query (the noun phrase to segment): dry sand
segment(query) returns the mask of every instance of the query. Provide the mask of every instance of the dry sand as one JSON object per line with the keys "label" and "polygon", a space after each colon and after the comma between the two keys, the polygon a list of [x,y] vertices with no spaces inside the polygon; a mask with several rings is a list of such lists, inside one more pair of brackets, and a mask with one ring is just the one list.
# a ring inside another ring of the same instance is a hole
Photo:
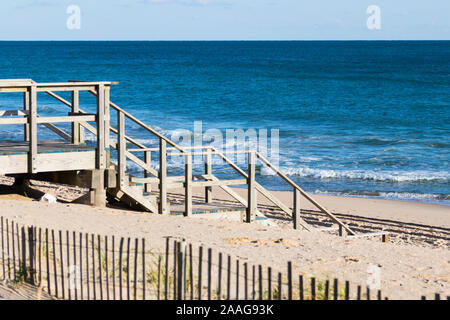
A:
{"label": "dry sand", "polygon": [[[194,244],[200,244],[231,255],[249,263],[269,266],[285,272],[287,261],[292,261],[297,272],[320,277],[336,277],[364,285],[368,277],[367,268],[372,265],[381,266],[382,293],[392,299],[419,299],[421,295],[431,296],[435,293],[450,296],[450,207],[416,203],[368,199],[315,196],[323,205],[360,232],[382,230],[391,232],[391,243],[383,244],[379,238],[351,239],[341,238],[332,233],[299,231],[291,229],[291,222],[267,202],[262,201],[260,208],[276,226],[266,226],[259,223],[247,224],[215,218],[211,215],[202,217],[186,218],[179,216],[163,216],[115,208],[98,208],[68,203],[48,204],[21,199],[12,201],[9,194],[5,200],[0,194],[0,215],[22,223],[57,229],[121,236],[144,237],[156,247],[163,248],[165,237],[182,238]],[[38,189],[55,194],[61,199],[67,201],[73,200],[83,193],[84,189],[35,182]],[[318,226],[326,226],[330,222],[303,201],[302,217]],[[231,199],[214,189],[215,200],[220,199],[220,203],[228,203]],[[286,204],[290,204],[292,193],[275,192]],[[0,183],[11,184],[11,179],[3,178]],[[244,195],[244,190],[235,189]],[[200,195],[202,190],[193,195]]]}

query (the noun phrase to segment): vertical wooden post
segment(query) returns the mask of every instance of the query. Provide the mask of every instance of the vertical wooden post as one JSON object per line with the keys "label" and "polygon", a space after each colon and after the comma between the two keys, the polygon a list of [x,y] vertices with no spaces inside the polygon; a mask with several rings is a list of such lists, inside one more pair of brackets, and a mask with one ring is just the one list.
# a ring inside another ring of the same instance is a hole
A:
{"label": "vertical wooden post", "polygon": [[[30,91],[28,88],[27,90],[23,95],[23,99],[24,111],[28,112],[28,116],[30,116]],[[29,122],[28,123],[24,125],[24,141],[30,141],[30,132],[29,127],[30,129]]]}
{"label": "vertical wooden post", "polygon": [[293,219],[294,229],[299,229],[299,223],[301,207],[300,200],[300,193],[298,189],[296,188],[295,187],[293,191],[294,195],[293,204]]}
{"label": "vertical wooden post", "polygon": [[288,278],[288,300],[292,300],[293,295],[292,294],[292,262],[289,261],[288,264],[287,276]]}
{"label": "vertical wooden post", "polygon": [[248,152],[248,182],[247,180],[248,187],[248,204],[246,214],[246,220],[245,222],[249,223],[253,221],[256,214],[257,205],[256,200],[255,177],[255,170],[256,158],[254,152]]}
{"label": "vertical wooden post", "polygon": [[192,215],[192,155],[190,154],[185,156],[185,211],[184,216],[187,217]]}
{"label": "vertical wooden post", "polygon": [[[78,144],[82,143],[81,138],[80,127],[81,127],[79,122],[74,122],[71,124],[72,130],[72,143],[77,145]],[[80,112],[79,107],[79,90],[75,89],[71,92],[72,102],[72,114],[76,114]]]}
{"label": "vertical wooden post", "polygon": [[177,279],[178,283],[177,290],[177,300],[182,300],[183,298],[182,294],[183,292],[183,258],[185,250],[185,243],[184,241],[182,242],[177,242],[178,250],[178,259],[177,264],[178,272]]}
{"label": "vertical wooden post", "polygon": [[106,165],[105,140],[105,134],[104,136],[105,130],[105,85],[101,84],[97,86],[97,146],[96,169],[105,169]]}
{"label": "vertical wooden post", "polygon": [[[145,151],[144,154],[144,160],[147,166],[150,167],[151,165],[151,151]],[[151,185],[150,183],[146,183],[144,187],[144,191],[147,193],[150,193],[151,191]],[[150,178],[151,176],[150,172],[146,170],[145,171],[144,175],[146,179],[147,178]]]}
{"label": "vertical wooden post", "polygon": [[26,247],[26,240],[25,229],[22,225],[21,230],[21,240],[22,266],[21,266],[23,273],[25,282],[28,282],[27,258]]}
{"label": "vertical wooden post", "polygon": [[168,214],[167,201],[167,148],[166,141],[160,138],[160,142],[159,159],[160,160],[159,181],[160,196],[159,213],[163,215]]}
{"label": "vertical wooden post", "polygon": [[29,142],[30,148],[28,156],[28,169],[29,173],[37,173],[37,158],[38,152],[37,147],[38,149],[37,132],[37,93],[36,86],[30,86],[30,113],[28,117],[29,133],[30,131]]}
{"label": "vertical wooden post", "polygon": [[[210,148],[209,147],[206,151],[205,164],[205,174],[207,175],[211,175],[212,173],[212,153]],[[207,203],[211,203],[212,201],[212,188],[211,186],[207,186],[206,188],[205,186],[205,202]]]}
{"label": "vertical wooden post", "polygon": [[125,176],[126,172],[126,151],[125,128],[125,118],[123,113],[119,110],[117,114],[118,128],[118,141],[117,145],[118,153],[118,179],[120,188],[126,186],[126,180]]}
{"label": "vertical wooden post", "polygon": [[105,120],[104,129],[104,135],[105,143],[104,141],[106,152],[106,166],[109,166],[110,160],[110,87],[108,86],[104,86],[104,122]]}

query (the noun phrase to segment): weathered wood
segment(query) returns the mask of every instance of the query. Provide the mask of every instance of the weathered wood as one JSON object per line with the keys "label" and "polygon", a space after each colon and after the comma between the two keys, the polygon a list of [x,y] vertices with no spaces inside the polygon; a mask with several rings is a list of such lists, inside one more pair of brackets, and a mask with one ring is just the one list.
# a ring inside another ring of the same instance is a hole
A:
{"label": "weathered wood", "polygon": [[165,215],[169,214],[167,204],[167,154],[166,147],[167,149],[166,140],[160,138],[160,148],[159,155],[160,165],[159,172],[160,186],[159,211],[160,214]]}
{"label": "weathered wood", "polygon": [[[211,149],[207,149],[205,157],[205,174],[208,175],[212,175],[212,160]],[[206,186],[205,189],[205,202],[208,203],[212,203],[212,187],[210,186]]]}
{"label": "weathered wood", "polygon": [[101,84],[96,87],[97,91],[97,148],[96,169],[104,169],[106,166],[105,137],[104,139],[105,125],[105,95],[104,86],[105,85]]}
{"label": "weathered wood", "polygon": [[[63,231],[59,230],[59,249],[60,259],[59,264],[60,262],[61,281],[62,299],[65,299],[65,279],[64,266],[63,247],[63,241],[62,232]],[[67,288],[69,292],[70,290],[70,283],[68,282]]]}
{"label": "weathered wood", "polygon": [[344,228],[346,232],[350,235],[355,235],[356,233],[343,223],[334,215],[322,206],[308,194],[283,173],[278,169],[269,161],[265,157],[258,153],[257,152],[257,157],[266,165],[270,168],[280,177],[288,183],[293,187],[297,189],[301,194],[304,197],[308,200],[315,206],[324,213],[332,220]]}
{"label": "weathered wood", "polygon": [[29,142],[30,146],[30,150],[28,156],[28,173],[35,173],[38,171],[37,158],[38,149],[37,124],[37,97],[36,86],[32,85],[29,89],[30,101],[30,114],[28,118]]}
{"label": "weathered wood", "polygon": [[255,153],[251,152],[248,155],[248,182],[247,180],[248,188],[248,204],[246,212],[246,218],[245,222],[249,223],[255,220],[257,207],[256,196],[255,182],[256,166],[256,160]]}
{"label": "weathered wood", "polygon": [[[81,138],[81,130],[85,130],[83,129],[82,129],[79,122],[73,122],[71,126],[72,132],[72,143],[74,144],[78,144],[83,143],[80,138]],[[74,90],[71,94],[72,102],[72,113],[78,113],[80,112],[79,103],[79,92],[78,90]]]}
{"label": "weathered wood", "polygon": [[123,113],[118,112],[117,116],[118,122],[118,141],[117,145],[118,157],[118,176],[119,186],[122,187],[127,184],[126,177],[126,151],[125,128],[125,119]]}
{"label": "weathered wood", "polygon": [[[151,155],[151,151],[145,151],[144,156],[144,160],[145,164],[149,167],[151,167],[151,161],[152,163]],[[144,192],[148,193],[151,192],[151,184],[149,183],[145,183],[144,190]],[[146,178],[150,178],[151,176],[151,172],[148,170],[144,169],[144,177]]]}
{"label": "weathered wood", "polygon": [[288,280],[288,300],[292,300],[293,295],[291,294],[293,293],[292,286],[292,262],[289,261],[288,264],[287,276]]}
{"label": "weathered wood", "polygon": [[299,227],[300,227],[298,222],[300,218],[301,207],[300,200],[300,192],[296,189],[294,189],[293,195],[294,193],[293,206],[293,212],[292,216],[293,216],[294,229],[299,229]]}
{"label": "weathered wood", "polygon": [[[30,113],[30,90],[27,90],[23,95],[23,102],[24,110],[23,115],[29,115]],[[30,141],[30,129],[28,121],[24,126],[24,141]],[[17,116],[19,115],[18,113]]]}
{"label": "weathered wood", "polygon": [[183,216],[188,217],[192,215],[192,192],[193,194],[192,185],[192,156],[188,155],[186,156],[185,157],[185,212]]}

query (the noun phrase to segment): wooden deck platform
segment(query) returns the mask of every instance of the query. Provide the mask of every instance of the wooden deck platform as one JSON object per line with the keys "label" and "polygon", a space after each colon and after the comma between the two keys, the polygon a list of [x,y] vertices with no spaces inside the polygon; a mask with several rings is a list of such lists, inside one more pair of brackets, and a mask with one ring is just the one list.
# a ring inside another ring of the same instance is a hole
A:
{"label": "wooden deck platform", "polygon": [[[96,148],[85,145],[74,144],[59,140],[49,140],[45,141],[39,141],[37,145],[37,150],[38,154],[43,153],[56,153],[69,152],[90,151],[94,151]],[[2,141],[0,144],[0,156],[11,155],[23,154],[27,154],[30,150],[30,146],[28,142],[22,141]]]}
{"label": "wooden deck platform", "polygon": [[[39,141],[37,145],[37,164],[39,168],[39,172],[49,172],[71,170],[90,170],[95,169],[96,149],[93,147],[78,144],[78,145],[62,141]],[[30,143],[23,141],[2,141],[0,144],[0,174],[25,174],[29,172],[28,159],[28,155],[30,151]]]}

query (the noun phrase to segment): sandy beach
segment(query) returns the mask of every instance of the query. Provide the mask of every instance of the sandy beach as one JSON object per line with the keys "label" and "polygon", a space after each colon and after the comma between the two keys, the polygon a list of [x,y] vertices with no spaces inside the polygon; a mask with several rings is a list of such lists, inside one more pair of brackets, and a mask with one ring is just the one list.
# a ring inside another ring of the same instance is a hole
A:
{"label": "sandy beach", "polygon": [[[163,216],[111,207],[103,208],[67,203],[87,191],[80,188],[34,182],[34,188],[56,195],[62,203],[52,204],[33,201],[25,196],[6,192],[12,182],[10,178],[2,178],[3,190],[0,200],[1,216],[11,219],[19,223],[57,229],[120,236],[145,237],[156,247],[163,248],[165,237],[184,239],[193,244],[212,248],[253,264],[260,264],[284,271],[288,261],[292,261],[297,272],[322,278],[335,277],[364,285],[368,277],[367,268],[371,265],[381,266],[381,278],[383,294],[393,299],[419,299],[421,295],[432,295],[439,293],[445,296],[450,294],[450,207],[418,203],[356,198],[345,198],[325,196],[315,196],[322,204],[359,232],[377,231],[381,230],[390,232],[390,243],[382,243],[379,237],[356,239],[339,238],[334,232],[309,232],[292,229],[291,222],[273,207],[261,200],[260,210],[268,217],[271,225],[260,223],[246,224],[212,215],[204,215],[187,218],[180,216]],[[330,223],[304,201],[302,215],[307,221],[319,226],[326,226]],[[214,189],[214,201],[225,203],[231,201],[222,193]],[[275,192],[286,204],[290,205],[291,193]],[[245,190],[235,189],[244,195]],[[193,195],[200,196],[202,189]]]}

